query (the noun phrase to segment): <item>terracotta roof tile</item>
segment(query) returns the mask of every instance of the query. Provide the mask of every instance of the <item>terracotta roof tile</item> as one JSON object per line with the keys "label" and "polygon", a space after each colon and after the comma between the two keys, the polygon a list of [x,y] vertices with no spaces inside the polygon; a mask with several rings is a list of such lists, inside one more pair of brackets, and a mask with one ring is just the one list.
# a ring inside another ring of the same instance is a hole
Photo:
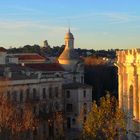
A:
{"label": "terracotta roof tile", "polygon": [[7,52],[7,50],[5,48],[1,47],[0,48],[0,52]]}
{"label": "terracotta roof tile", "polygon": [[45,58],[37,54],[33,55],[29,54],[26,54],[22,55],[14,55],[20,59],[18,60],[45,60]]}

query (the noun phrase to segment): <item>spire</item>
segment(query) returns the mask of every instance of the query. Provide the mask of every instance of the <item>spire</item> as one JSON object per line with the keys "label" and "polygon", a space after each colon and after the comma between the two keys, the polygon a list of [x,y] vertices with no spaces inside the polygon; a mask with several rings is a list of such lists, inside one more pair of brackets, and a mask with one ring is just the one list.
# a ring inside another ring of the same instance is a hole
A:
{"label": "spire", "polygon": [[70,31],[70,21],[68,21],[68,33],[72,33]]}
{"label": "spire", "polygon": [[69,26],[68,33],[70,33],[70,28]]}

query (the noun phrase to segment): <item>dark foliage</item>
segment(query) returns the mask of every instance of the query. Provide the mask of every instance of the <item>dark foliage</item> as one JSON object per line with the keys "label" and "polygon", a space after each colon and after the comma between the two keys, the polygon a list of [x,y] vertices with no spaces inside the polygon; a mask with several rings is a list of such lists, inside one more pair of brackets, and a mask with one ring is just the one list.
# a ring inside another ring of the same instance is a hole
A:
{"label": "dark foliage", "polygon": [[92,66],[85,66],[85,83],[86,83],[93,86],[93,99],[98,101],[100,98],[101,97],[105,95],[107,90],[108,91],[111,93],[116,97],[117,97],[117,86],[118,82],[117,77],[117,68],[115,66],[101,65],[96,65]]}

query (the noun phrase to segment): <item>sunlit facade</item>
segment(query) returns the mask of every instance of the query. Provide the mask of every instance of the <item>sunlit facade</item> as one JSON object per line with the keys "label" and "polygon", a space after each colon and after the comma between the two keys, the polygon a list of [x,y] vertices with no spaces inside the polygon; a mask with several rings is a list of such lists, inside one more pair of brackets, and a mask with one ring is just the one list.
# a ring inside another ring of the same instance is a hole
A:
{"label": "sunlit facade", "polygon": [[119,107],[126,113],[127,119],[127,126],[128,136],[130,140],[139,138],[140,140],[140,49],[130,49],[132,50],[127,50],[119,51],[117,52],[118,60],[117,58],[118,73],[119,97]]}
{"label": "sunlit facade", "polygon": [[78,64],[79,59],[79,55],[77,53],[74,49],[74,37],[72,33],[70,32],[70,28],[69,31],[66,33],[65,38],[65,48],[61,55],[59,56],[58,60],[61,65],[67,70],[73,70],[74,66],[74,64],[75,66],[77,62]]}

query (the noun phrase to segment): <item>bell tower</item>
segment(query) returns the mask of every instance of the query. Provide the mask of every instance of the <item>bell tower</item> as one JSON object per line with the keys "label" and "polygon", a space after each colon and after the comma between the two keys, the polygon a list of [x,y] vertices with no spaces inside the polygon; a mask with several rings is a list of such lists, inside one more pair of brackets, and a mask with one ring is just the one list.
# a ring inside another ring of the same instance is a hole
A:
{"label": "bell tower", "polygon": [[70,27],[69,29],[65,36],[65,43],[66,49],[74,49],[74,39],[73,35],[70,31]]}

